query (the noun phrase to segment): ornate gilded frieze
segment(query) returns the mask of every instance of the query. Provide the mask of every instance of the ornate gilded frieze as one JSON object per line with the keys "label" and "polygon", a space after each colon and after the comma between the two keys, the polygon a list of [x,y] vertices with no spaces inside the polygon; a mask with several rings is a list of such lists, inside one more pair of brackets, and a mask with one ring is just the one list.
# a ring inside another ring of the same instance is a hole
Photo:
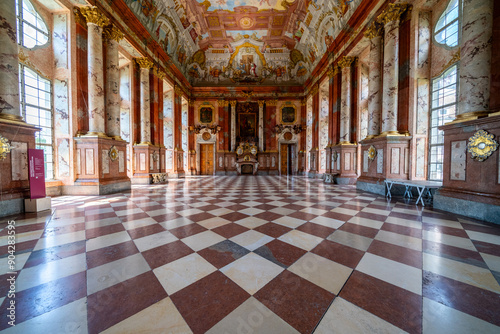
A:
{"label": "ornate gilded frieze", "polygon": [[88,23],[92,23],[101,27],[104,27],[109,24],[109,19],[95,6],[89,6],[87,7],[81,7],[80,10],[82,15],[86,18],[86,22]]}
{"label": "ornate gilded frieze", "polygon": [[480,162],[486,160],[490,156],[497,150],[498,146],[498,142],[494,140],[494,135],[487,132],[481,129],[476,132],[469,140],[467,147],[469,153],[471,153],[473,159]]}

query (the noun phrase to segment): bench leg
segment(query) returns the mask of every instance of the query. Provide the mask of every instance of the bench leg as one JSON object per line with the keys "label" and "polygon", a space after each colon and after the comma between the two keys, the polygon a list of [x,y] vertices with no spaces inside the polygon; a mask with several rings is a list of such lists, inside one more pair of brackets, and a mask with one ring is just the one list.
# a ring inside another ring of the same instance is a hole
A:
{"label": "bench leg", "polygon": [[422,206],[425,206],[422,196],[425,189],[425,187],[417,187],[418,195],[419,193],[418,198],[416,204],[418,204],[419,200],[422,204]]}

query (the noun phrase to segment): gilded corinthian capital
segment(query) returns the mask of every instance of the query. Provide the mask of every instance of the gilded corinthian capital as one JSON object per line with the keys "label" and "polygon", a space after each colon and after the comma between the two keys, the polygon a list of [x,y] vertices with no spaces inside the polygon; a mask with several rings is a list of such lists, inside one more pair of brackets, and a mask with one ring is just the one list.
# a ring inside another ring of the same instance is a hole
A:
{"label": "gilded corinthian capital", "polygon": [[343,68],[350,67],[352,63],[356,60],[356,57],[351,57],[345,56],[338,62],[338,66],[341,68]]}
{"label": "gilded corinthian capital", "polygon": [[368,39],[372,39],[383,35],[383,25],[375,21],[373,21],[371,25],[365,30],[364,34]]}
{"label": "gilded corinthian capital", "polygon": [[141,69],[149,69],[153,67],[153,62],[146,57],[141,57],[143,58],[135,58],[136,63],[140,66]]}
{"label": "gilded corinthian capital", "polygon": [[116,26],[112,25],[106,27],[103,32],[105,38],[109,40],[114,40],[118,42],[125,37],[124,36],[124,35]]}
{"label": "gilded corinthian capital", "polygon": [[80,10],[81,14],[86,18],[87,24],[92,23],[101,27],[103,27],[109,24],[109,19],[95,6],[89,6],[85,7],[81,7]]}
{"label": "gilded corinthian capital", "polygon": [[378,16],[377,21],[378,22],[384,24],[384,25],[390,22],[397,21],[399,20],[401,15],[409,8],[411,8],[411,6],[406,3],[391,3],[393,4],[389,4],[387,8]]}

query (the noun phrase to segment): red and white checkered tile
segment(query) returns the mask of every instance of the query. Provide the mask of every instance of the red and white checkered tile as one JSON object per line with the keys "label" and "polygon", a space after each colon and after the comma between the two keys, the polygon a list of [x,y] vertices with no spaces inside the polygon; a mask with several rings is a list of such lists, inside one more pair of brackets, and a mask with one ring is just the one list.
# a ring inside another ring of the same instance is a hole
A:
{"label": "red and white checkered tile", "polygon": [[327,185],[318,180],[296,177],[255,176],[251,177],[194,177],[170,181],[168,185],[134,186],[131,192],[104,196],[70,196],[53,198],[54,215],[16,216],[16,327],[10,327],[6,320],[8,298],[7,239],[6,218],[0,225],[0,331],[23,333],[121,333],[125,332],[172,333],[330,333],[407,332],[411,333],[482,332],[498,333],[500,329],[500,227],[487,224],[398,200],[358,191],[352,186]]}

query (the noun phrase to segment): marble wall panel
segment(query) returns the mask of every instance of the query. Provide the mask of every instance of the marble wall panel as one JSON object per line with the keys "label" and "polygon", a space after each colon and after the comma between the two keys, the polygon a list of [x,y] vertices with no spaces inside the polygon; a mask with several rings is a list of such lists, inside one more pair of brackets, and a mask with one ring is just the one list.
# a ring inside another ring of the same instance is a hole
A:
{"label": "marble wall panel", "polygon": [[146,170],[146,154],[144,153],[140,153],[139,156],[139,170],[144,171]]}
{"label": "marble wall panel", "polygon": [[416,127],[416,133],[419,134],[426,135],[428,130],[428,125],[430,105],[430,81],[427,79],[418,78],[417,81],[417,104]]}
{"label": "marble wall panel", "polygon": [[466,159],[467,141],[463,140],[461,141],[451,141],[451,156],[450,175],[450,179],[453,180],[466,181]]}
{"label": "marble wall panel", "polygon": [[164,146],[168,149],[174,149],[174,135],[173,137],[174,130],[174,126],[173,103],[173,90],[164,93],[163,100],[163,116]]}
{"label": "marble wall panel", "polygon": [[80,153],[81,155],[81,150],[79,149],[77,149],[76,154],[76,174],[79,175],[81,174],[81,158]]}
{"label": "marble wall panel", "polygon": [[384,149],[379,149],[377,153],[377,172],[378,174],[382,174],[384,170]]}
{"label": "marble wall panel", "polygon": [[123,151],[119,151],[118,154],[119,169],[119,173],[121,173],[125,171],[125,152]]}
{"label": "marble wall panel", "polygon": [[351,154],[350,152],[346,152],[344,155],[344,168],[346,171],[351,169]]}
{"label": "marble wall panel", "polygon": [[368,151],[366,150],[364,151],[363,152],[363,172],[366,173],[368,172],[368,165],[369,161],[368,156]]}
{"label": "marble wall panel", "polygon": [[109,167],[110,161],[108,153],[110,151],[106,150],[102,150],[101,155],[102,173],[105,174],[109,174],[110,170],[109,171],[110,165]]}
{"label": "marble wall panel", "polygon": [[169,170],[173,169],[173,151],[169,150],[168,149],[165,153],[165,155],[166,169]]}
{"label": "marble wall panel", "polygon": [[53,17],[52,42],[52,45],[54,53],[54,62],[55,68],[68,68],[68,47],[67,18],[67,14],[62,13],[60,14],[54,14]]}
{"label": "marble wall panel", "polygon": [[28,180],[28,144],[25,142],[20,142],[10,141],[11,149],[11,173],[12,181],[21,181]]}
{"label": "marble wall panel", "polygon": [[68,84],[67,80],[60,80],[56,79],[53,81],[54,93],[54,132],[56,137],[59,135],[69,135],[69,109],[68,88]]}
{"label": "marble wall panel", "polygon": [[85,151],[85,163],[86,161],[85,170],[87,175],[91,175],[94,174],[94,150],[91,148],[86,148]]}
{"label": "marble wall panel", "polygon": [[126,65],[120,69],[120,88],[119,90],[121,102],[120,103],[120,134],[121,138],[130,143],[132,140],[130,132],[131,116],[131,103],[130,80],[130,65]]}
{"label": "marble wall panel", "polygon": [[151,153],[149,154],[149,158],[150,162],[149,163],[150,169],[154,168],[154,157],[153,153]]}
{"label": "marble wall panel", "polygon": [[400,172],[400,148],[392,148],[391,151],[391,173],[394,174],[399,174]]}
{"label": "marble wall panel", "polygon": [[404,151],[404,173],[408,174],[409,170],[409,148],[405,148]]}
{"label": "marble wall panel", "polygon": [[58,173],[59,177],[69,177],[70,175],[70,153],[69,140],[67,139],[60,139],[58,145],[57,149],[58,169]]}
{"label": "marble wall panel", "polygon": [[416,168],[415,173],[416,177],[422,178],[425,177],[425,171],[426,159],[425,155],[426,149],[426,139],[424,138],[417,138],[416,141],[416,160],[415,164]]}

